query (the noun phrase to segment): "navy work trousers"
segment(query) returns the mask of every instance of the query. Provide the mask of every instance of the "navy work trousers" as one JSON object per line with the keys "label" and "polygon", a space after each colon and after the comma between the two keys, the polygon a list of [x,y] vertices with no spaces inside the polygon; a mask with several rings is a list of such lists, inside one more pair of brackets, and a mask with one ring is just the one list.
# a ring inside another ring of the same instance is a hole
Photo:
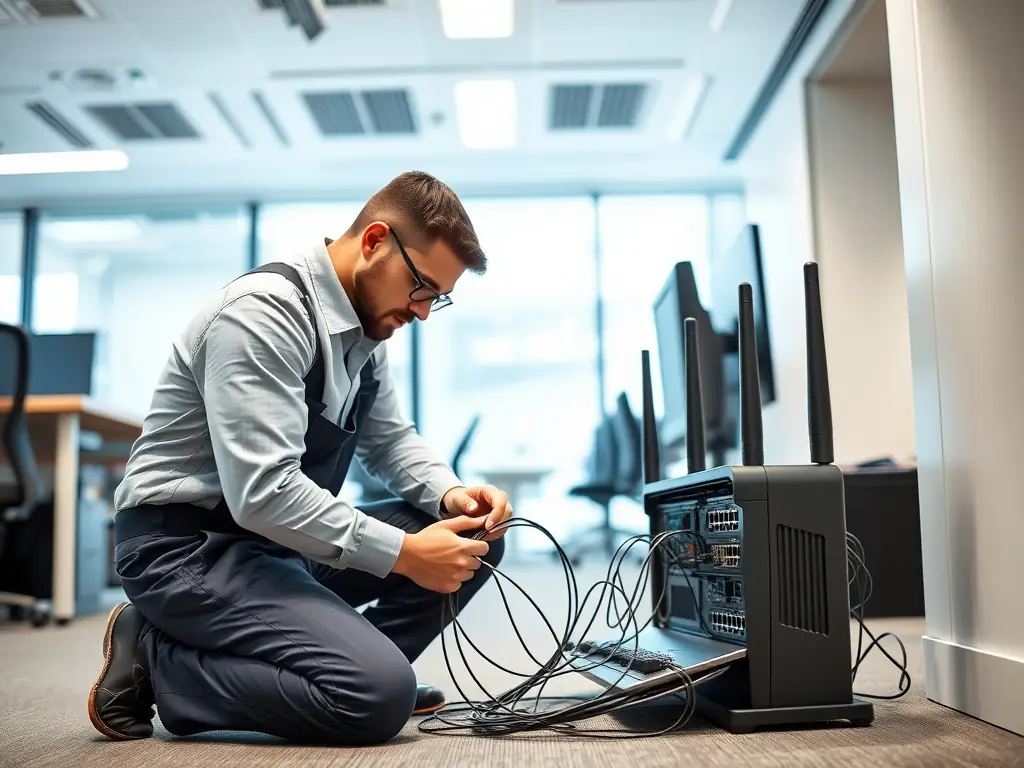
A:
{"label": "navy work trousers", "polygon": [[[416,680],[411,664],[442,631],[441,610],[445,596],[422,588],[396,573],[382,579],[353,569],[338,570],[310,561],[285,548],[263,539],[205,532],[190,536],[140,535],[118,542],[115,552],[116,568],[129,599],[152,626],[142,636],[139,651],[147,667],[162,724],[176,736],[219,730],[260,732],[300,742],[360,745],[386,742],[403,728],[415,706]],[[414,534],[436,520],[400,500],[363,506],[365,513]],[[492,574],[484,565],[456,594],[461,609]],[[497,566],[503,552],[502,539],[491,542],[486,561]],[[359,612],[355,609],[376,600],[377,604]]]}

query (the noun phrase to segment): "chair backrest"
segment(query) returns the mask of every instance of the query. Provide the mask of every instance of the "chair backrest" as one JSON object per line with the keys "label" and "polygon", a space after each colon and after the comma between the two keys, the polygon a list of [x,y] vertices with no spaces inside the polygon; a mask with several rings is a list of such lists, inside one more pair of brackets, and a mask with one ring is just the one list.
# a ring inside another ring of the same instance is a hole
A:
{"label": "chair backrest", "polygon": [[13,373],[12,401],[10,409],[2,414],[4,424],[2,436],[3,448],[15,476],[16,492],[7,503],[10,509],[17,508],[21,517],[28,517],[43,495],[43,483],[36,464],[30,440],[25,409],[25,402],[28,390],[31,353],[29,334],[20,326],[0,323],[0,366],[9,366]]}
{"label": "chair backrest", "polygon": [[595,431],[593,442],[587,465],[588,484],[614,486],[617,479],[618,457],[618,449],[614,426],[610,417],[605,416],[600,423]]}
{"label": "chair backrest", "polygon": [[617,465],[616,469],[617,481],[616,486],[620,493],[634,497],[638,495],[641,489],[643,476],[642,465],[642,435],[640,423],[632,410],[626,393],[622,391],[617,398],[615,412],[612,416],[612,423],[615,431],[617,455]]}
{"label": "chair backrest", "polygon": [[451,462],[451,468],[456,476],[461,477],[459,470],[459,466],[466,453],[481,419],[480,413],[473,417],[468,426],[466,431],[456,447]]}

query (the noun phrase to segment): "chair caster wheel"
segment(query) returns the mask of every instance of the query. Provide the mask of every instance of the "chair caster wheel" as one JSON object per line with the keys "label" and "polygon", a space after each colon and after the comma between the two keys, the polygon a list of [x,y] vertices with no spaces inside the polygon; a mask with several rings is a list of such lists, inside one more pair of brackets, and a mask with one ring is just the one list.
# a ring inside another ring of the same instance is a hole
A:
{"label": "chair caster wheel", "polygon": [[43,611],[34,611],[31,616],[31,625],[35,628],[43,628],[49,625],[51,618],[50,614]]}

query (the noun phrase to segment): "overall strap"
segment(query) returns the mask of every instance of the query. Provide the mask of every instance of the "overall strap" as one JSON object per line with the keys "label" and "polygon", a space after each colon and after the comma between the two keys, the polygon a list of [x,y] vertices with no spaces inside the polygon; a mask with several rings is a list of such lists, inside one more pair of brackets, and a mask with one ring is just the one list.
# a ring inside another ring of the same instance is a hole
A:
{"label": "overall strap", "polygon": [[247,274],[263,272],[275,273],[280,275],[293,284],[300,292],[306,305],[314,331],[315,343],[313,363],[304,380],[308,394],[313,393],[318,401],[324,398],[325,375],[322,351],[314,310],[314,301],[301,277],[295,268],[287,264],[279,262],[270,262],[251,270]]}

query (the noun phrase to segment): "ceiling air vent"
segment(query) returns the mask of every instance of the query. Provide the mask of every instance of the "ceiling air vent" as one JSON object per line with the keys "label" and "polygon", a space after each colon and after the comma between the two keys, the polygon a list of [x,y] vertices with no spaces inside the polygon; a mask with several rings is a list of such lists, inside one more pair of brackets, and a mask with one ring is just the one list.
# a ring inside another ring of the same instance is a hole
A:
{"label": "ceiling air vent", "polygon": [[102,124],[114,135],[123,141],[198,139],[199,133],[184,114],[172,102],[158,102],[124,105],[90,105],[85,108],[96,120]]}
{"label": "ceiling air vent", "polygon": [[641,83],[613,83],[604,85],[584,84],[561,84],[552,86],[549,108],[548,126],[550,130],[577,130],[637,127],[648,87]]}
{"label": "ceiling air vent", "polygon": [[362,92],[362,98],[372,126],[376,133],[385,134],[416,134],[416,128],[410,105],[407,91],[396,89],[394,90],[375,90]]}
{"label": "ceiling air vent", "polygon": [[304,93],[303,97],[321,132],[325,136],[338,136],[362,134],[366,132],[355,105],[355,100],[352,93],[346,92],[322,92],[318,93]]}
{"label": "ceiling air vent", "polygon": [[383,135],[412,135],[418,132],[409,97],[408,91],[403,89],[387,89],[353,92],[345,91],[304,93],[303,98],[321,133],[326,137],[348,136],[368,134]]}
{"label": "ceiling air vent", "polygon": [[35,20],[99,18],[97,11],[87,0],[14,0],[12,4],[15,10],[28,20]]}
{"label": "ceiling air vent", "polygon": [[591,100],[595,89],[594,85],[555,85],[552,90],[549,126],[553,129],[580,129],[586,127],[589,116]]}
{"label": "ceiling air vent", "polygon": [[646,85],[640,84],[606,84],[602,90],[601,100],[597,120],[597,127],[609,127],[628,128],[636,126],[639,113],[646,89]]}

